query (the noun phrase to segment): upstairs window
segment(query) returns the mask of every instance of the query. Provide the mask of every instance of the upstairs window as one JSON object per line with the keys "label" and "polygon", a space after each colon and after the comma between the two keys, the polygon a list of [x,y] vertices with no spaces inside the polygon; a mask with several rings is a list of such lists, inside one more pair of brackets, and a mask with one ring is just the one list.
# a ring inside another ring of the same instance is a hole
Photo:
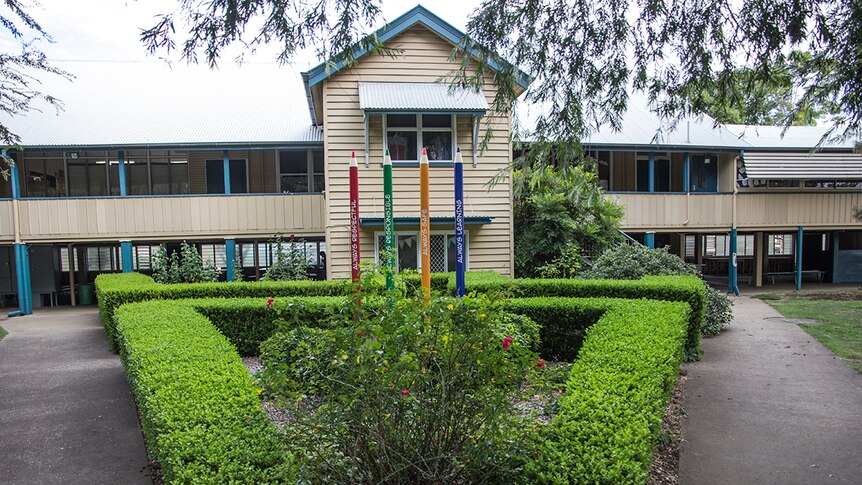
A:
{"label": "upstairs window", "polygon": [[278,153],[279,167],[280,192],[289,193],[323,192],[325,188],[324,157],[322,150],[283,150]]}
{"label": "upstairs window", "polygon": [[390,114],[385,116],[386,136],[386,145],[393,161],[419,161],[422,147],[427,148],[428,160],[433,161],[453,161],[455,135],[454,129],[456,116],[448,114],[424,114],[420,115],[406,114]]}

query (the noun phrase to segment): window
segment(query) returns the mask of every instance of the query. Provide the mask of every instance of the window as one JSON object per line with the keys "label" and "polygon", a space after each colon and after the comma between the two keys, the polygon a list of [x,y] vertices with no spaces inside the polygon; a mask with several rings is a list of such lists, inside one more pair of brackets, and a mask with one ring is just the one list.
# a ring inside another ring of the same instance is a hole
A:
{"label": "window", "polygon": [[[451,233],[432,233],[430,240],[431,272],[449,272],[455,270],[455,236]],[[419,247],[419,236],[417,232],[398,232],[396,236],[396,262],[398,271],[408,269],[419,270],[421,262],[421,256]],[[385,249],[385,237],[383,233],[376,233],[377,242],[375,256],[378,262],[381,254]],[[465,240],[465,255],[467,250]]]}
{"label": "window", "polygon": [[98,196],[104,196],[108,195],[107,152],[69,152],[67,159],[68,173],[69,195],[75,197]]}
{"label": "window", "polygon": [[161,247],[157,245],[135,245],[133,248],[133,268],[135,271],[144,270],[153,270],[153,259]]}
{"label": "window", "polygon": [[[663,153],[661,154],[656,153],[654,156],[654,192],[670,192],[670,160],[668,155]],[[647,154],[637,154],[636,178],[637,192],[649,192],[649,159]]]}
{"label": "window", "polygon": [[769,235],[767,249],[769,255],[794,255],[794,240],[795,238],[793,234],[772,234],[774,235]]}
{"label": "window", "polygon": [[389,151],[393,161],[418,161],[421,154],[421,148],[426,147],[429,161],[452,161],[453,157],[455,136],[454,132],[455,116],[447,114],[428,114],[420,115],[390,114],[385,116],[386,136],[385,144]]}
{"label": "window", "polygon": [[[206,168],[207,194],[225,194],[224,160],[206,160]],[[244,193],[248,192],[246,160],[229,160],[230,190],[231,194]]]}
{"label": "window", "polygon": [[103,247],[87,247],[86,252],[87,270],[92,272],[105,271],[118,271],[120,268],[119,247],[113,246]]}
{"label": "window", "polygon": [[226,255],[225,244],[201,244],[200,247],[201,255],[204,265],[210,265],[210,264],[219,269],[226,269]]}
{"label": "window", "polygon": [[[713,256],[720,257],[729,255],[730,247],[729,242],[730,240],[728,235],[704,235],[703,240],[704,256]],[[737,256],[753,256],[754,252],[754,235],[737,235]],[[688,256],[689,250],[688,237],[686,240],[686,256]],[[694,254],[693,239],[692,241],[691,252],[691,258]]]}
{"label": "window", "polygon": [[773,188],[799,188],[800,180],[768,180],[768,187]]}
{"label": "window", "polygon": [[22,158],[23,162],[21,172],[23,188],[27,197],[62,197],[66,195],[66,187],[65,166],[63,153],[29,153],[25,152]]}
{"label": "window", "polygon": [[323,192],[325,187],[324,160],[323,150],[283,150],[278,152],[280,185],[280,191],[286,193]]}
{"label": "window", "polygon": [[154,195],[164,195],[189,194],[188,157],[187,152],[150,152],[150,174],[152,193]]}

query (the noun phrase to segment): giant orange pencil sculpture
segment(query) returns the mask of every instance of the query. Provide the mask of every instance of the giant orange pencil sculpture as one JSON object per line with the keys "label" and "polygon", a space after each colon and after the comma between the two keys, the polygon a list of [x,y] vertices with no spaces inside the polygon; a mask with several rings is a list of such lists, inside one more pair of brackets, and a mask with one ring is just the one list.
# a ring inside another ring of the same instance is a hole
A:
{"label": "giant orange pencil sculpture", "polygon": [[421,284],[425,298],[430,300],[430,229],[429,174],[429,163],[426,150],[423,146],[422,155],[420,161],[420,241],[421,263]]}

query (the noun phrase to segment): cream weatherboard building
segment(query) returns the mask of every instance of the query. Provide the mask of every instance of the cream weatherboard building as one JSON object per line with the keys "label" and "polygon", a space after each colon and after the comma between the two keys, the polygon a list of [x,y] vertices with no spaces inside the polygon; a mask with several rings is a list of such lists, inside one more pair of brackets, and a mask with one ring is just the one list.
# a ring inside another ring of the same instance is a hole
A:
{"label": "cream weatherboard building", "polygon": [[[398,263],[401,269],[418,266],[418,156],[424,146],[431,157],[432,270],[449,271],[453,266],[453,153],[459,145],[464,153],[468,269],[513,274],[512,182],[486,186],[489,180],[512,161],[511,120],[490,110],[496,86],[487,78],[480,92],[452,91],[438,81],[459,66],[449,56],[464,34],[419,5],[375,33],[396,56],[360,52],[349,66],[328,62],[301,74],[283,66],[252,64],[224,72],[192,67],[175,68],[159,63],[79,63],[67,66],[77,77],[73,83],[54,81],[45,88],[65,102],[65,111],[46,110],[3,121],[22,137],[22,151],[8,150],[16,160],[11,179],[0,182],[0,301],[14,307],[21,291],[29,294],[35,306],[68,303],[101,272],[151,271],[151,259],[159,244],[174,249],[187,240],[230,276],[236,260],[247,278],[258,278],[272,261],[271,237],[281,235],[306,253],[314,278],[341,278],[349,276],[347,164],[352,151],[360,158],[361,251],[364,260],[377,258],[382,232],[382,157],[387,147],[393,155]],[[626,206],[623,230],[649,246],[667,246],[712,275],[724,278],[733,259],[729,234],[738,230],[737,261],[740,280],[758,284],[789,276],[845,281],[862,281],[862,233],[851,212],[862,203],[862,159],[850,143],[826,145],[811,155],[820,138],[815,129],[795,128],[782,139],[766,127],[724,127],[705,117],[686,121],[664,132],[659,121],[634,103],[620,132],[600,132],[585,142],[599,161],[599,176],[609,195]],[[482,154],[477,148],[480,131],[491,125],[495,136]],[[521,75],[520,89],[527,89],[529,76]]]}

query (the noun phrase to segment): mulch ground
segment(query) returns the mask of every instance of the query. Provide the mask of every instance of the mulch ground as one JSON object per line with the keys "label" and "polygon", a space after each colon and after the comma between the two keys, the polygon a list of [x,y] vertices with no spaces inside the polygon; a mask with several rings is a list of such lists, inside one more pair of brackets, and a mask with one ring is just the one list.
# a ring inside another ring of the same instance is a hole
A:
{"label": "mulch ground", "polygon": [[683,388],[687,378],[684,370],[679,377],[666,408],[662,424],[663,439],[656,448],[648,480],[649,485],[677,485],[679,481],[679,469],[680,447],[682,428],[682,420],[685,414],[682,406]]}

